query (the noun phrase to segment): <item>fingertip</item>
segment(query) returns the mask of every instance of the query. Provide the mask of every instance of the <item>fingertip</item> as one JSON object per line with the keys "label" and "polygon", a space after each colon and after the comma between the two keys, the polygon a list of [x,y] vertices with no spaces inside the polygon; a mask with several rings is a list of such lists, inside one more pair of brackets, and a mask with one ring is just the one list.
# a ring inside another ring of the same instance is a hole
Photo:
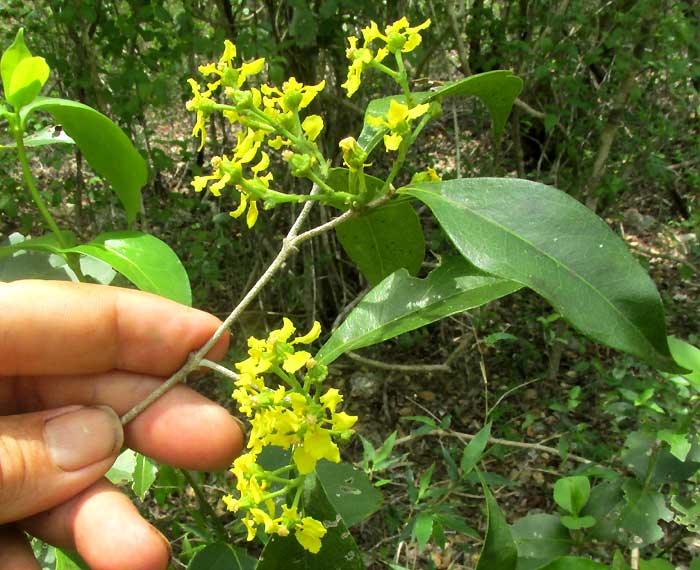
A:
{"label": "fingertip", "polygon": [[142,518],[136,509],[123,494],[107,482],[102,482],[85,493],[74,507],[73,530],[75,547],[92,570],[121,570],[126,567],[132,570],[166,570],[170,559],[170,546],[164,536]]}

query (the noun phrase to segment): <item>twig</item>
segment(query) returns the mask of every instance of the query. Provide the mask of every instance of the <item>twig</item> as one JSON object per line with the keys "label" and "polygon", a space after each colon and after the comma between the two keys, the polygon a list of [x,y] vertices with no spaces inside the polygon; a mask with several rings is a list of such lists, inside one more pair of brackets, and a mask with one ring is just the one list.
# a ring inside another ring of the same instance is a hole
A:
{"label": "twig", "polygon": [[383,370],[413,373],[448,372],[451,370],[450,366],[443,364],[400,364],[388,363],[364,357],[354,352],[347,352],[346,356],[357,362]]}
{"label": "twig", "polygon": [[535,109],[525,102],[519,98],[515,98],[514,105],[529,115],[536,118],[543,120],[548,116],[543,112]]}
{"label": "twig", "polygon": [[200,366],[208,368],[220,374],[229,378],[234,381],[239,380],[240,376],[236,373],[229,369],[225,367],[207,359],[201,359]]}
{"label": "twig", "polygon": [[[559,455],[559,450],[542,444],[521,442],[491,437],[488,440],[491,444],[517,448],[528,449]],[[470,441],[476,437],[475,435],[467,434],[450,430],[437,429],[418,435],[421,437],[425,436],[454,437],[464,441]],[[573,454],[568,454],[567,458],[582,464],[592,464],[592,460]],[[414,435],[408,435],[395,440],[395,446],[406,443],[418,436]]]}
{"label": "twig", "polygon": [[700,275],[700,268],[686,259],[679,257],[658,252],[658,253],[639,245],[630,245],[632,248],[641,254],[651,258],[655,257],[676,262],[686,266],[693,271],[696,275]]}
{"label": "twig", "polygon": [[[120,418],[123,426],[131,421],[144,410],[168,391],[181,382],[192,372],[200,366],[201,362],[222,336],[241,315],[248,306],[278,271],[282,268],[289,257],[298,251],[298,246],[305,241],[332,229],[358,214],[360,210],[349,210],[326,223],[301,233],[299,231],[307,219],[314,201],[306,201],[299,215],[287,234],[277,255],[257,281],[210,338],[201,348],[191,354],[183,366],[155,390]],[[366,208],[372,208],[382,205],[390,200],[391,195],[387,195],[367,205]],[[315,185],[311,193],[315,194],[320,191]]]}
{"label": "twig", "polygon": [[631,554],[630,565],[632,570],[637,570],[639,569],[640,557],[640,550],[637,546],[631,550]]}
{"label": "twig", "polygon": [[543,378],[537,378],[530,380],[511,388],[501,395],[495,403],[490,409],[489,414],[493,413],[497,406],[506,398],[519,389],[539,381],[543,380]]}

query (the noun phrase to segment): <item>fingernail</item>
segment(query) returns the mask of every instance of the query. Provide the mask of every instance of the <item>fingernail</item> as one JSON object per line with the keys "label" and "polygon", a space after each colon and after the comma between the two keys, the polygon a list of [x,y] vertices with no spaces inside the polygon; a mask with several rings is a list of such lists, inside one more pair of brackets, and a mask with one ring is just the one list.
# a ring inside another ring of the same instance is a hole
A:
{"label": "fingernail", "polygon": [[75,471],[105,459],[116,453],[120,449],[123,442],[123,433],[118,415],[110,408],[105,406],[83,407],[83,408],[50,418],[44,425],[44,436],[49,454],[55,465],[65,471]]}

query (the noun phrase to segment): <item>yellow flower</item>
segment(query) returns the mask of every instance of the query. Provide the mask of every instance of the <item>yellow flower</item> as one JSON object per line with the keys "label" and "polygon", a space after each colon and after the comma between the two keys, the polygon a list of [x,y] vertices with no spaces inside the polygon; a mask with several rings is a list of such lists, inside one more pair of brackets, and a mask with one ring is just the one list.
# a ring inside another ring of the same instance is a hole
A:
{"label": "yellow flower", "polygon": [[332,413],[332,420],[333,430],[341,433],[349,431],[353,427],[357,421],[359,417],[350,415],[344,412],[337,413]]}
{"label": "yellow flower", "polygon": [[313,142],[319,135],[322,130],[324,125],[322,117],[318,115],[308,115],[304,120],[301,125],[305,135],[307,139]]}
{"label": "yellow flower", "polygon": [[394,151],[398,149],[403,139],[410,131],[410,125],[412,121],[428,112],[430,105],[426,103],[410,108],[405,104],[401,103],[396,99],[392,99],[386,116],[372,116],[368,118],[368,122],[371,126],[388,128],[390,132],[384,136],[384,143],[387,151]]}
{"label": "yellow flower", "polygon": [[192,89],[193,98],[186,103],[186,109],[190,111],[196,111],[196,121],[192,132],[192,136],[200,136],[200,145],[197,150],[202,150],[206,140],[206,122],[214,109],[215,103],[211,98],[212,90],[200,91],[201,87],[194,79],[187,79]]}
{"label": "yellow flower", "polygon": [[337,405],[343,401],[343,397],[337,389],[333,388],[327,390],[324,395],[320,397],[320,401],[331,413],[335,412]]}
{"label": "yellow flower", "polygon": [[415,27],[410,27],[409,23],[405,16],[385,28],[387,46],[390,52],[400,51],[406,53],[412,51],[421,43],[422,39],[419,32],[429,27],[431,23],[430,19]]}
{"label": "yellow flower", "polygon": [[301,521],[295,528],[295,536],[300,545],[305,549],[315,554],[319,552],[322,544],[321,540],[327,532],[327,530],[322,523],[310,517],[304,517]]}
{"label": "yellow flower", "polygon": [[296,372],[305,366],[312,356],[309,352],[305,351],[296,351],[286,357],[284,361],[282,366],[285,371],[292,374]]}
{"label": "yellow flower", "polygon": [[295,77],[291,77],[284,82],[281,89],[267,85],[262,85],[261,89],[263,96],[263,104],[266,113],[273,118],[279,117],[280,111],[285,113],[291,111],[297,111],[306,108],[313,100],[325,87],[325,80],[315,85],[305,85],[297,81]]}

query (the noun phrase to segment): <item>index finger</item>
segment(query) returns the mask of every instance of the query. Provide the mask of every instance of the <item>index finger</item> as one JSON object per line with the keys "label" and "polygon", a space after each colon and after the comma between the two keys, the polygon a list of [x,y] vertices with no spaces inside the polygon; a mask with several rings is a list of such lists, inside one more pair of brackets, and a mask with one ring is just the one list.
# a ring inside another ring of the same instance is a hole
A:
{"label": "index finger", "polygon": [[[0,284],[0,375],[69,374],[97,373],[116,369],[167,377],[185,362],[189,353],[201,347],[220,325],[220,320],[209,314],[148,293],[126,289],[88,284],[28,280]],[[228,333],[218,341],[208,357],[214,359],[222,358],[228,346]]]}

